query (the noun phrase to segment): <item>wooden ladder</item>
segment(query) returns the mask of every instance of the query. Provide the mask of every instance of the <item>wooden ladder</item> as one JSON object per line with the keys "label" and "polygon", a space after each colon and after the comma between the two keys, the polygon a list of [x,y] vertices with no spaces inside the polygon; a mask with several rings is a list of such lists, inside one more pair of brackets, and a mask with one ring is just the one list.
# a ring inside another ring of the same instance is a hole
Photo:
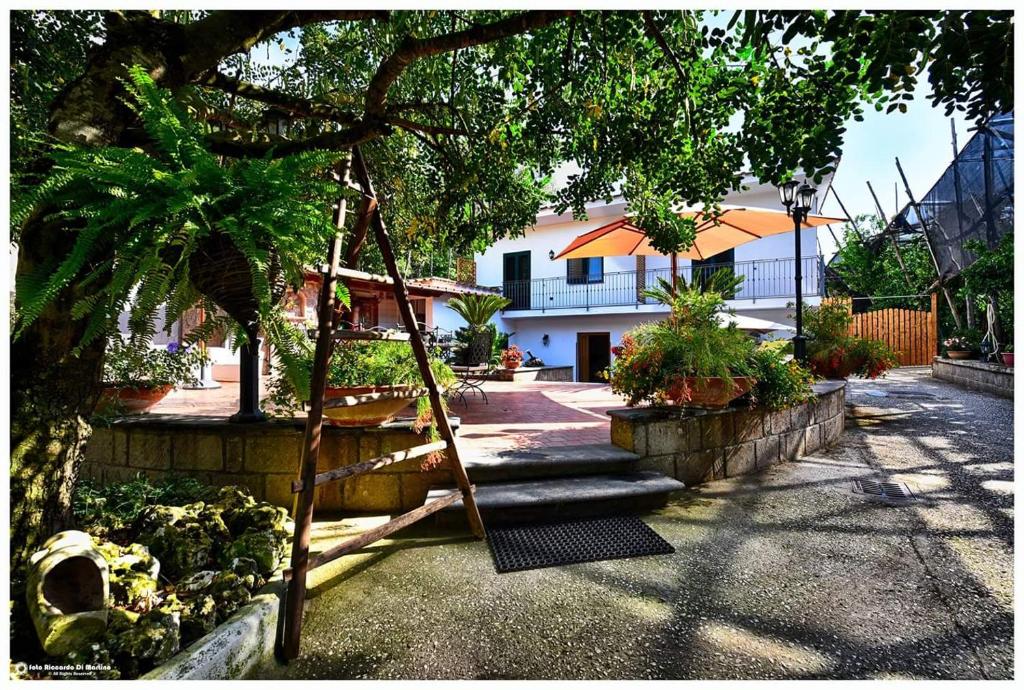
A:
{"label": "wooden ladder", "polygon": [[[354,147],[350,165],[363,199],[346,255],[347,268],[340,267],[346,207],[342,197],[335,212],[336,233],[329,246],[328,262],[324,269],[318,311],[318,326],[310,391],[310,402],[298,479],[291,486],[296,495],[295,526],[290,568],[284,572],[288,583],[282,649],[284,659],[290,660],[298,657],[308,572],[314,569],[375,542],[462,499],[472,532],[479,538],[485,538],[483,523],[474,498],[473,487],[461,462],[454,433],[429,363],[429,357],[378,206],[378,201],[360,150]],[[395,463],[441,451],[445,452],[459,490],[399,516],[386,523],[347,540],[311,558],[309,552],[315,488],[324,483],[344,480]],[[429,396],[433,416],[442,440],[387,454],[364,462],[317,473],[324,409],[349,405],[385,397],[421,397],[424,393]],[[329,363],[335,341],[344,340],[400,340],[411,345],[424,384],[422,388],[391,393],[376,393],[324,400]],[[339,278],[355,278],[392,286],[406,332],[375,332],[335,330],[336,291]],[[369,274],[354,269],[369,226],[372,228],[388,272],[387,276]],[[347,162],[336,179],[348,185],[349,166]]]}

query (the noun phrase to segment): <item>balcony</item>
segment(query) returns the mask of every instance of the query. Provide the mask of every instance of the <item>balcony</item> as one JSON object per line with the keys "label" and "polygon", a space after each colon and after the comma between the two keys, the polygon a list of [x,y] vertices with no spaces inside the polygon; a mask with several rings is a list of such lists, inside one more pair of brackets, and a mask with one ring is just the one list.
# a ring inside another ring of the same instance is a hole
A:
{"label": "balcony", "polygon": [[[564,276],[505,282],[502,287],[502,294],[513,302],[504,311],[546,311],[564,309],[589,309],[593,308],[656,305],[654,301],[641,295],[646,288],[658,286],[659,278],[669,280],[670,268],[659,268],[641,272],[633,271],[605,273],[601,282],[571,283]],[[681,266],[677,272],[691,285],[695,279],[699,285],[720,268],[726,268],[744,279],[730,299],[755,301],[766,299],[791,298],[795,296],[794,283],[795,261],[791,258],[779,258],[716,264],[703,264],[697,267]],[[801,259],[803,296],[820,296],[824,294],[824,264],[821,256],[812,256]]]}

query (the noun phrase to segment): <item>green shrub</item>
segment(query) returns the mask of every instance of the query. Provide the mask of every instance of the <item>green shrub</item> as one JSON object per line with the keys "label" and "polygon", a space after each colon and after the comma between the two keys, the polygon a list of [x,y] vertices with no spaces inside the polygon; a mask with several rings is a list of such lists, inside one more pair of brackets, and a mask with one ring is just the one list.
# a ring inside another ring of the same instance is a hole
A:
{"label": "green shrub", "polygon": [[703,292],[698,285],[688,286],[680,279],[673,290],[665,280],[660,287],[646,291],[645,295],[668,305],[671,310],[669,317],[661,321],[643,324],[625,333],[620,345],[611,349],[616,359],[609,372],[609,379],[613,391],[626,396],[630,406],[645,402],[664,402],[668,390],[682,377],[695,377],[699,380],[714,377],[744,376],[752,373],[749,360],[754,348],[753,340],[732,322],[722,326],[720,315],[726,312],[724,295],[735,291],[738,279],[725,271],[719,271],[710,278]]}
{"label": "green shrub", "polygon": [[839,302],[824,302],[818,307],[804,307],[803,316],[804,330],[807,336],[807,352],[811,371],[816,375],[828,378],[845,378],[848,374],[873,379],[883,374],[889,369],[898,366],[898,359],[889,346],[881,340],[872,340],[850,335],[848,331],[854,319],[847,305]]}
{"label": "green shrub", "polygon": [[805,402],[815,397],[811,385],[815,379],[810,371],[791,358],[787,361],[785,344],[790,341],[777,340],[763,343],[751,355],[752,376],[757,380],[751,395],[752,403],[771,409],[781,409]]}

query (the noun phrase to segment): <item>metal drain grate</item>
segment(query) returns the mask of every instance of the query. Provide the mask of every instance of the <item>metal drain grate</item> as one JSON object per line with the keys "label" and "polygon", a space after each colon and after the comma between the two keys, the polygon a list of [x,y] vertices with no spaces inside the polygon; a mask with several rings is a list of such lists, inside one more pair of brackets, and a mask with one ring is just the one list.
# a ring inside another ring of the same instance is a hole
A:
{"label": "metal drain grate", "polygon": [[553,523],[489,528],[488,538],[494,558],[496,569],[499,573],[587,562],[649,555],[674,553],[674,548],[638,518],[631,516],[621,516],[610,518],[586,519]]}
{"label": "metal drain grate", "polygon": [[855,492],[867,495],[875,496],[895,501],[906,501],[913,498],[913,494],[907,485],[902,483],[889,481],[879,481],[862,479],[860,480],[855,480]]}

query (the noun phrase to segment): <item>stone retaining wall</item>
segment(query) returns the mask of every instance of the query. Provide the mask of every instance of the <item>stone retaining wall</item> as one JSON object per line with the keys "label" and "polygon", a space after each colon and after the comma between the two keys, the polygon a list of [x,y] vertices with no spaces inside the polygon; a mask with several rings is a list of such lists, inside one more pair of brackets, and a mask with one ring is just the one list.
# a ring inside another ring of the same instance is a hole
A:
{"label": "stone retaining wall", "polygon": [[[108,427],[96,427],[87,445],[82,475],[103,483],[122,481],[141,473],[153,479],[171,475],[185,475],[214,486],[237,484],[248,488],[255,498],[292,510],[291,482],[296,478],[305,426],[301,420],[276,420],[258,424],[233,424],[218,418],[194,416],[150,414],[119,419]],[[446,464],[427,472],[420,471],[421,458],[415,458],[343,481],[326,483],[316,490],[316,509],[364,512],[392,512],[410,510],[423,504],[429,487],[453,481]],[[318,471],[326,471],[425,443],[423,436],[412,431],[408,419],[374,428],[324,427]]]}
{"label": "stone retaining wall", "polygon": [[573,368],[570,364],[564,366],[520,367],[513,369],[499,368],[488,376],[489,379],[503,381],[531,381],[554,382],[573,382]]}
{"label": "stone retaining wall", "polygon": [[977,390],[1012,399],[1014,394],[1014,368],[973,360],[954,360],[937,356],[932,361],[932,376],[970,389]]}
{"label": "stone retaining wall", "polygon": [[816,399],[808,403],[778,411],[768,411],[755,408],[732,408],[702,413],[688,410],[681,418],[678,408],[633,408],[610,410],[612,443],[641,456],[640,467],[659,471],[681,481],[688,486],[739,475],[753,473],[780,462],[790,461],[833,444],[841,437],[844,427],[845,381],[828,381],[814,385]]}

